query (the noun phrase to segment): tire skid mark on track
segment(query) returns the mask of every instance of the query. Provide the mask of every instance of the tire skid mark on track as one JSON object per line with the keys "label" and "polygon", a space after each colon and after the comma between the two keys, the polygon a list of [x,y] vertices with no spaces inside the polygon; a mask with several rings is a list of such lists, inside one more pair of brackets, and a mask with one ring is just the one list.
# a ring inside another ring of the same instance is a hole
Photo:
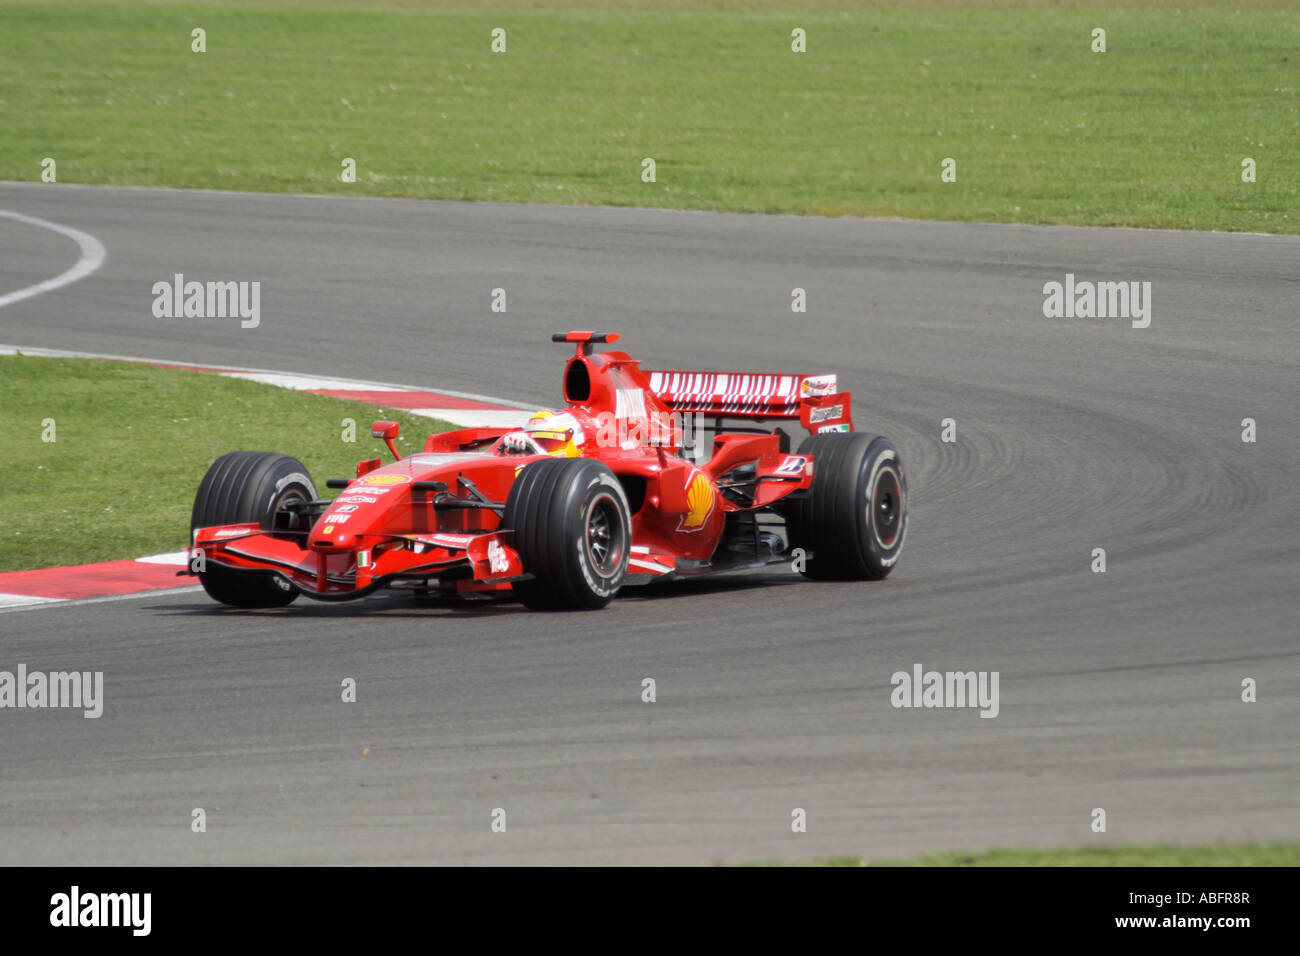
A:
{"label": "tire skid mark on track", "polygon": [[[1294,502],[1289,476],[1280,468],[1264,476],[1222,441],[1113,411],[1096,401],[1024,397],[1011,389],[925,380],[922,389],[932,394],[929,406],[954,409],[958,440],[954,445],[940,442],[940,416],[926,419],[915,408],[874,403],[867,428],[896,436],[908,473],[909,502],[912,510],[909,549],[924,548],[929,528],[946,527],[954,566],[965,566],[967,550],[1005,559],[1016,567],[1009,572],[983,571],[965,583],[986,586],[1010,580],[1044,580],[1080,572],[1093,546],[1106,547],[1109,558],[1137,562],[1205,543],[1207,535],[1233,534],[1244,540],[1278,519],[1261,511],[1264,504]],[[1024,538],[1046,534],[1055,538],[1035,556],[1030,572],[1023,569]],[[1007,420],[1022,423],[1016,431],[1005,430]],[[1176,422],[1178,417],[1156,414],[1154,419]],[[1051,504],[1043,502],[1043,489],[1051,489]],[[952,528],[969,541],[952,541]]]}

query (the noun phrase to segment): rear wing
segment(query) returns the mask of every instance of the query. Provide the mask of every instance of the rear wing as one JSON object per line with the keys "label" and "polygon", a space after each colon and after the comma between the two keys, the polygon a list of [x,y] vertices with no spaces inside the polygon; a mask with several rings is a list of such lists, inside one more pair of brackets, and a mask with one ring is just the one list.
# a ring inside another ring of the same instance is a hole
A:
{"label": "rear wing", "polygon": [[837,391],[837,378],[835,374],[799,375],[778,373],[662,371],[645,370],[650,382],[649,390],[672,412],[683,415],[698,414],[718,418],[771,419],[797,419],[809,432],[852,431],[850,393]]}

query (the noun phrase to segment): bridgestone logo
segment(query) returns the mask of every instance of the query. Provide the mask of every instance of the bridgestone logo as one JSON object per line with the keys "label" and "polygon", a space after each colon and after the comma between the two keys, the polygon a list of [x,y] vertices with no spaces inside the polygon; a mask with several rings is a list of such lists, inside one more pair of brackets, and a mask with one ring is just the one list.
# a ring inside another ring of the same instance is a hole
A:
{"label": "bridgestone logo", "polygon": [[818,408],[811,410],[809,418],[810,423],[814,424],[843,417],[843,404],[822,408]]}

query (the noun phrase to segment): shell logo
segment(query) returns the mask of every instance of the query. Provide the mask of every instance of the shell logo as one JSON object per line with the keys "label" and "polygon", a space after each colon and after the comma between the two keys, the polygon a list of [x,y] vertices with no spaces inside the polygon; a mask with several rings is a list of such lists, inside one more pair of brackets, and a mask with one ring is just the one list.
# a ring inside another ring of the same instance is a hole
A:
{"label": "shell logo", "polygon": [[383,486],[389,486],[411,482],[410,476],[398,474],[382,474],[380,475],[368,475],[360,479],[360,484],[364,485]]}
{"label": "shell logo", "polygon": [[711,514],[715,504],[715,493],[709,479],[703,473],[696,471],[688,486],[687,497],[688,509],[677,530],[685,532],[693,532],[701,529]]}

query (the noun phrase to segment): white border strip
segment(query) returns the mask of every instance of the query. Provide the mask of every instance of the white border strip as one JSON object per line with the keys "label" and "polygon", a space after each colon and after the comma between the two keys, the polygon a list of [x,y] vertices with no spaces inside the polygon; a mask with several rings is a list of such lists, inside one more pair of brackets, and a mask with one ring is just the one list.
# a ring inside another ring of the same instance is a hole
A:
{"label": "white border strip", "polygon": [[136,558],[136,562],[172,566],[187,566],[189,558],[189,551],[182,550],[173,552],[152,555]]}
{"label": "white border strip", "polygon": [[200,585],[187,585],[173,588],[154,589],[100,597],[63,599],[57,598],[33,598],[24,603],[6,606],[0,604],[0,614],[21,612],[38,608],[53,608],[139,599],[152,596],[169,596],[203,591]]}
{"label": "white border strip", "polygon": [[469,409],[421,408],[419,409],[404,409],[405,413],[449,422],[460,427],[471,428],[483,427],[512,429],[522,427],[531,418],[531,413],[520,409]]}
{"label": "white border strip", "polygon": [[13,593],[0,593],[0,610],[11,608],[56,603],[61,599],[35,596]]}
{"label": "white border strip", "polygon": [[[242,376],[255,375],[273,376],[286,380],[291,379],[307,381],[307,376],[275,370],[226,366],[197,361],[179,359],[151,358],[0,344],[0,355],[22,354],[41,357],[105,359],[161,366],[181,366],[208,369],[224,373],[237,373]],[[537,403],[527,403],[474,393],[454,391],[435,386],[421,386],[332,378],[314,381],[327,381],[340,390],[420,392],[431,392],[457,398],[526,411],[533,411],[539,407]],[[304,387],[315,388],[315,383]]]}

